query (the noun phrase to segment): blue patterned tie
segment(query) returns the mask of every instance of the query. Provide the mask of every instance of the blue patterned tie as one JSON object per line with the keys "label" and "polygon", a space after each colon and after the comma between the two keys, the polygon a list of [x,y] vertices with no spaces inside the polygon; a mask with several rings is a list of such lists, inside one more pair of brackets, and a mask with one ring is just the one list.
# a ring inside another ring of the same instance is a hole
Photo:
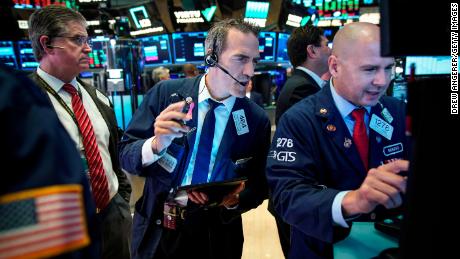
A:
{"label": "blue patterned tie", "polygon": [[210,110],[206,113],[204,121],[202,127],[198,149],[196,156],[195,165],[192,178],[192,184],[205,183],[207,182],[212,146],[214,136],[215,124],[215,108],[222,104],[209,99],[208,98],[208,103],[210,106]]}

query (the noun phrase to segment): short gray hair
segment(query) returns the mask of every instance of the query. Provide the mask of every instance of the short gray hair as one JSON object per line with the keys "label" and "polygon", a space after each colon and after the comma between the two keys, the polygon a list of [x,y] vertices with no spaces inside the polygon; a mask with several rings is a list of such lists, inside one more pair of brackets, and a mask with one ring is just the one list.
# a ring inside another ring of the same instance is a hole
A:
{"label": "short gray hair", "polygon": [[251,33],[257,37],[259,33],[260,29],[253,24],[248,22],[246,22],[240,19],[226,19],[221,21],[214,23],[209,31],[205,41],[205,48],[207,52],[210,48],[218,57],[222,53],[226,45],[226,41],[228,33],[228,31],[232,28],[244,33]]}
{"label": "short gray hair", "polygon": [[152,77],[154,81],[154,83],[156,83],[160,81],[164,78],[168,76],[169,76],[169,72],[170,70],[162,66],[161,66],[152,70]]}
{"label": "short gray hair", "polygon": [[29,38],[31,42],[35,57],[39,62],[43,57],[45,52],[40,43],[40,37],[45,35],[51,38],[68,33],[67,27],[70,22],[75,22],[80,23],[83,27],[87,27],[86,19],[78,12],[63,6],[51,5],[37,10],[29,17]]}

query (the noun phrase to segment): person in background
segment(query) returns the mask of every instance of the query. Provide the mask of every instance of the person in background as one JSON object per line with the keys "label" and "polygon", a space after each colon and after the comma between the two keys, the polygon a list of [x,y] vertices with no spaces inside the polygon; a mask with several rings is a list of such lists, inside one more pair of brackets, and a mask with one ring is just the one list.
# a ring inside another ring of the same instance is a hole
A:
{"label": "person in background", "polygon": [[183,65],[183,68],[182,68],[186,78],[189,78],[194,77],[199,75],[199,72],[197,68],[194,64],[188,63]]}
{"label": "person in background", "polygon": [[[314,26],[308,25],[294,29],[288,40],[287,48],[291,63],[295,69],[292,71],[292,75],[288,78],[280,92],[276,105],[275,120],[277,124],[283,113],[296,103],[304,98],[317,92],[321,89],[326,82],[320,77],[324,74],[328,73],[328,61],[331,51],[328,45],[328,40],[324,35],[323,30]],[[271,199],[269,202],[268,209],[275,218],[277,224],[278,232],[283,253],[287,257],[290,245],[290,226],[282,221],[275,211]]]}
{"label": "person in background", "polygon": [[31,76],[32,80],[46,93],[60,120],[73,140],[76,148],[85,162],[92,189],[92,194],[96,204],[97,219],[99,223],[102,242],[101,258],[129,258],[130,233],[132,225],[132,220],[128,204],[131,188],[126,176],[119,166],[117,148],[117,144],[119,140],[118,131],[114,113],[108,98],[96,88],[81,81],[76,77],[80,72],[89,69],[89,54],[91,50],[90,41],[86,28],[86,20],[80,13],[65,7],[52,5],[37,10],[29,17],[29,35],[35,56],[39,63],[39,67]]}
{"label": "person in background", "polygon": [[161,81],[170,79],[170,70],[162,66],[161,66],[152,70],[152,78],[154,82],[154,85]]}
{"label": "person in background", "polygon": [[328,46],[328,39],[325,37],[322,29],[314,26],[307,25],[301,27],[295,28],[289,37],[287,45],[289,58],[292,65],[295,68],[292,73],[292,76],[288,78],[280,92],[276,105],[276,122],[278,122],[282,114],[293,105],[304,98],[319,91],[326,82],[320,77],[328,71],[328,59],[331,54],[331,50]]}
{"label": "person in background", "polygon": [[[146,177],[143,195],[135,207],[132,250],[134,258],[197,258],[212,259],[241,258],[243,245],[243,235],[241,214],[260,205],[267,196],[265,173],[266,158],[270,141],[270,122],[264,110],[245,97],[247,85],[253,75],[256,64],[259,59],[258,42],[258,29],[253,25],[236,19],[226,19],[214,24],[210,30],[205,41],[206,55],[205,62],[209,68],[207,74],[191,78],[163,81],[147,93],[142,104],[135,113],[120,143],[120,159],[123,168],[134,174]],[[187,193],[175,192],[176,187],[206,183],[223,181],[246,176],[247,181],[236,186],[223,199],[220,203],[212,205],[207,195],[203,192],[191,191]],[[169,211],[173,205],[176,210],[179,203],[186,208],[183,223],[179,225],[180,216]],[[188,109],[184,110],[186,103],[180,99],[193,100]]]}
{"label": "person in background", "polygon": [[[2,125],[0,132],[3,136],[2,147],[5,151],[0,158],[0,162],[4,169],[11,168],[10,174],[5,171],[4,179],[0,182],[0,246],[2,258],[22,258],[60,256],[64,258],[99,258],[99,243],[94,202],[91,197],[89,184],[79,155],[72,140],[60,122],[46,95],[30,80],[19,72],[0,65],[0,118]],[[61,207],[67,210],[56,210],[52,207]],[[36,219],[33,215],[40,215]]]}
{"label": "person in background", "polygon": [[274,207],[283,220],[291,225],[291,245],[288,258],[333,258],[333,243],[346,237],[349,233],[353,220],[378,220],[388,215],[390,209],[399,207],[402,202],[402,195],[406,189],[406,178],[399,173],[408,169],[407,155],[408,148],[405,133],[405,103],[384,95],[390,81],[394,58],[380,56],[380,32],[378,26],[368,23],[352,23],[344,26],[334,37],[334,48],[328,62],[332,78],[319,92],[300,101],[285,113],[279,121],[267,162],[267,178],[271,192]]}
{"label": "person in background", "polygon": [[263,99],[261,94],[255,91],[253,91],[253,80],[251,79],[248,84],[246,90],[246,97],[247,97],[252,101],[259,105],[259,106],[263,108],[264,107],[263,103]]}

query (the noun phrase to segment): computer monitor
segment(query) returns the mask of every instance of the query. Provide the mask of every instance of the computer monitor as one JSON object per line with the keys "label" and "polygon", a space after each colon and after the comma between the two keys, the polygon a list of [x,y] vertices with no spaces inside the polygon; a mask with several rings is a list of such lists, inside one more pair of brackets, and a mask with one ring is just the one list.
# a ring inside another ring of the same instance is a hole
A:
{"label": "computer monitor", "polygon": [[92,41],[92,50],[89,54],[90,62],[90,68],[93,69],[104,68],[107,64],[107,52],[109,39],[107,38],[101,37],[103,38],[93,38]]}
{"label": "computer monitor", "polygon": [[287,44],[288,39],[290,35],[287,33],[280,33],[282,32],[278,33],[278,42],[276,56],[276,61],[279,62],[289,62],[290,60],[288,55]]}
{"label": "computer monitor", "polygon": [[138,38],[139,41],[141,41],[144,54],[144,65],[147,66],[162,64],[171,64],[172,62],[171,55],[170,42],[168,34],[161,34],[163,35],[158,35],[146,37]]}
{"label": "computer monitor", "polygon": [[259,35],[259,45],[260,61],[263,62],[275,62],[276,39],[276,33],[274,32],[260,32]]}
{"label": "computer monitor", "polygon": [[172,33],[174,60],[175,64],[194,63],[204,62],[204,57],[206,53],[205,46],[205,40],[208,32],[186,32],[184,33]]}
{"label": "computer monitor", "polygon": [[0,63],[1,63],[14,68],[17,68],[17,64],[16,57],[14,50],[13,43],[12,41],[0,41]]}
{"label": "computer monitor", "polygon": [[32,47],[30,41],[19,41],[17,42],[19,57],[19,68],[23,70],[32,70],[37,68],[39,64],[35,58]]}
{"label": "computer monitor", "polygon": [[413,75],[420,76],[444,75],[450,74],[450,70],[451,66],[450,67],[451,57],[449,56],[407,56],[405,63],[405,75],[410,75],[412,63],[415,67],[415,74]]}

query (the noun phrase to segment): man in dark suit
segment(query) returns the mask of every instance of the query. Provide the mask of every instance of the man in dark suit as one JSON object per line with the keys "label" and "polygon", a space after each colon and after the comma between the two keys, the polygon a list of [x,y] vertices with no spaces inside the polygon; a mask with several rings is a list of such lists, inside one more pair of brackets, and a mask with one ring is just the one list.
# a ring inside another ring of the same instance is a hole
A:
{"label": "man in dark suit", "polygon": [[[2,247],[2,257],[18,257],[22,258],[60,256],[64,258],[98,258],[98,246],[97,225],[95,219],[95,208],[91,196],[89,184],[84,172],[80,157],[73,142],[60,122],[46,95],[25,76],[0,64],[0,120],[2,124],[0,131],[1,135],[5,136],[2,141],[2,147],[5,152],[0,157],[0,162],[4,168],[13,168],[6,178],[6,169],[3,181],[0,184],[0,211],[1,219],[0,236]],[[41,224],[33,219],[40,209],[46,209],[46,206],[32,205],[30,201],[38,201],[48,199],[53,206],[67,208],[67,211],[57,210],[49,210],[45,213],[53,218],[54,225]],[[62,236],[55,238],[58,230]],[[42,230],[41,234],[37,235],[37,230]],[[40,246],[31,245],[39,242]]]}
{"label": "man in dark suit", "polygon": [[[282,114],[286,111],[293,105],[304,98],[319,91],[325,83],[321,77],[324,74],[328,72],[328,61],[331,51],[328,45],[328,40],[321,29],[317,27],[308,25],[294,29],[288,40],[288,53],[291,63],[295,68],[291,77],[289,77],[283,87],[277,100],[275,119],[277,124]],[[282,221],[275,211],[271,199],[269,202],[268,209],[274,216],[276,221],[281,245],[285,257],[287,257],[290,245],[290,226]]]}
{"label": "man in dark suit", "polygon": [[308,25],[296,28],[289,37],[287,46],[289,58],[291,63],[294,68],[292,75],[286,82],[280,92],[276,106],[276,122],[278,122],[281,115],[293,105],[304,98],[319,91],[325,83],[321,78],[324,73],[328,72],[328,61],[331,51],[328,45],[328,40],[321,29],[317,27]]}
{"label": "man in dark suit", "polygon": [[406,187],[406,178],[397,173],[408,170],[408,162],[400,159],[406,159],[408,147],[406,143],[405,128],[405,107],[403,103],[391,97],[384,96],[390,80],[395,59],[380,57],[380,46],[379,27],[369,23],[353,23],[345,26],[335,35],[333,52],[329,60],[329,67],[332,77],[330,83],[317,93],[304,99],[295,105],[282,116],[276,131],[267,163],[267,177],[276,210],[283,219],[292,226],[291,243],[289,258],[333,258],[333,243],[345,237],[350,232],[351,222],[360,216],[379,219],[378,212],[386,212],[380,204],[388,209],[400,206],[402,202],[401,196]]}
{"label": "man in dark suit", "polygon": [[80,81],[76,77],[80,72],[89,68],[89,59],[88,55],[91,51],[90,43],[86,29],[86,21],[81,14],[68,8],[60,6],[47,6],[34,12],[29,19],[29,34],[36,59],[41,63],[36,72],[30,76],[47,95],[60,120],[74,141],[75,145],[81,156],[85,160],[95,202],[97,215],[101,231],[102,243],[101,258],[129,258],[129,234],[132,224],[132,220],[128,204],[131,188],[126,176],[119,166],[117,149],[118,131],[114,113],[108,98],[95,88]]}
{"label": "man in dark suit", "polygon": [[253,80],[251,79],[248,84],[246,90],[246,97],[247,97],[252,101],[259,105],[259,106],[263,108],[264,107],[263,103],[263,99],[261,94],[255,91],[252,91],[253,87]]}
{"label": "man in dark suit", "polygon": [[[239,20],[229,19],[213,24],[204,43],[207,51],[205,62],[209,68],[207,74],[192,78],[163,81],[148,92],[141,107],[135,113],[123,137],[120,147],[120,159],[123,167],[129,172],[146,177],[143,195],[136,204],[134,219],[132,253],[135,258],[242,258],[243,235],[241,214],[260,205],[267,196],[267,190],[264,167],[270,139],[270,122],[264,110],[245,97],[246,87],[254,72],[255,65],[259,58],[257,28],[250,24]],[[208,203],[209,196],[202,192],[175,193],[174,190],[179,186],[228,180],[237,177],[247,177],[247,183],[239,185],[223,198],[221,203],[214,206]],[[164,204],[168,197],[168,203],[164,208],[169,208],[172,201],[175,206],[185,206],[185,219],[182,226],[171,227],[171,212],[163,212]],[[183,110],[186,103],[180,99],[194,100],[188,111]]]}

